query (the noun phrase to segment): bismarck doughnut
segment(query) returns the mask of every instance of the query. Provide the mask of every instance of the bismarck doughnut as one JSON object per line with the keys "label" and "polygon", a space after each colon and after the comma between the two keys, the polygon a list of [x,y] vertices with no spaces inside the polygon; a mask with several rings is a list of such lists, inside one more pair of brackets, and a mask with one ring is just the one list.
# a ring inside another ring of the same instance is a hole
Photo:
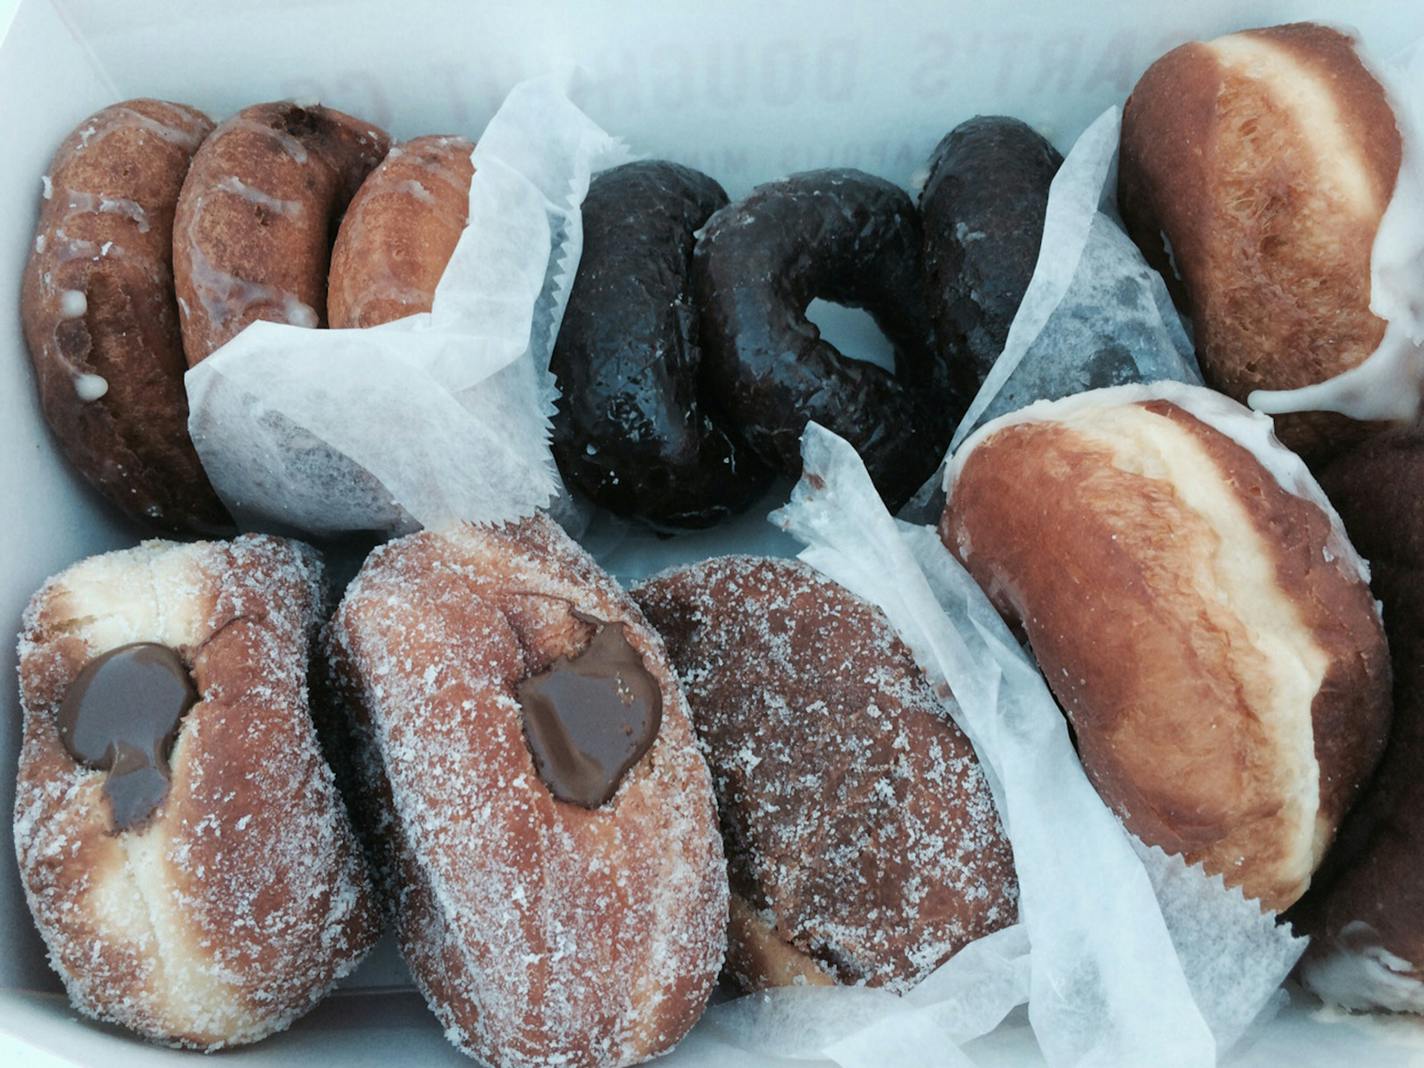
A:
{"label": "bismarck doughnut", "polygon": [[[890,183],[855,170],[836,169],[807,172],[757,187],[746,199],[713,213],[695,247],[693,276],[699,308],[706,383],[712,403],[738,426],[754,453],[792,476],[801,471],[800,437],[808,421],[814,420],[849,441],[858,451],[882,496],[895,507],[910,496],[938,465],[953,428],[947,371],[932,349],[921,262],[921,231],[918,213],[908,195]],[[846,356],[824,339],[804,311],[817,298],[867,310],[895,348],[895,372]]]}
{"label": "bismarck doughnut", "polygon": [[689,279],[695,236],[712,213],[728,203],[718,183],[693,170],[666,161],[644,161],[613,168],[594,177],[582,207],[584,246],[550,366],[562,390],[554,423],[553,446],[560,469],[572,486],[613,512],[668,527],[705,527],[749,505],[765,488],[772,472],[749,452],[723,414],[708,404],[698,318]]}
{"label": "bismarck doughnut", "polygon": [[1321,483],[1338,509],[1354,543],[1371,562],[1373,592],[1380,598],[1394,666],[1394,720],[1380,769],[1348,820],[1326,865],[1339,875],[1307,900],[1306,922],[1314,937],[1301,970],[1304,982],[1329,1002],[1351,1008],[1375,1008],[1424,1014],[1424,785],[1419,770],[1424,759],[1424,494],[1424,432],[1382,434],[1333,461],[1321,471]]}
{"label": "bismarck doughnut", "polygon": [[[1239,33],[1174,49],[1151,65],[1128,98],[1123,116],[1118,195],[1123,218],[1147,260],[1163,273],[1194,326],[1198,356],[1208,384],[1245,403],[1254,390],[1291,390],[1323,381],[1362,363],[1382,341],[1386,324],[1370,312],[1372,248],[1382,215],[1391,198],[1401,160],[1401,136],[1386,92],[1360,60],[1351,37],[1323,26],[1301,23]],[[1312,413],[1280,416],[1277,430],[1285,444],[1309,456],[1323,455],[1367,431],[1339,415]]]}
{"label": "bismarck doughnut", "polygon": [[663,639],[684,686],[716,789],[732,888],[727,974],[745,990],[777,985],[845,983],[907,989],[972,940],[1015,921],[1018,901],[1011,850],[974,752],[881,612],[799,562],[752,557],[723,557],[664,573],[632,591]]}
{"label": "bismarck doughnut", "polygon": [[614,1066],[646,1060],[673,1047],[699,1018],[722,962],[728,890],[709,774],[695,744],[687,708],[660,641],[627,596],[550,520],[540,515],[499,529],[466,525],[413,535],[377,548],[349,589],[332,623],[328,642],[337,693],[343,694],[366,780],[366,805],[382,815],[368,830],[398,892],[396,924],[399,943],[414,978],[455,1046],[491,1065]]}
{"label": "bismarck doughnut", "polygon": [[1030,407],[985,425],[954,456],[940,535],[1010,621],[1022,627],[1049,683],[1072,723],[1084,767],[1105,801],[1141,839],[1197,862],[1276,911],[1298,899],[1383,749],[1390,716],[1389,652],[1363,564],[1347,539],[1338,518],[1302,463],[1270,436],[1269,421],[1200,386],[1160,383],[1103,390]]}
{"label": "bismarck doughnut", "polygon": [[193,366],[257,319],[310,327],[324,326],[330,247],[344,208],[369,172],[383,159],[390,143],[387,135],[364,121],[322,106],[304,107],[287,102],[252,105],[220,125],[199,148],[180,194],[174,226],[173,263],[185,355]]}
{"label": "bismarck doughnut", "polygon": [[187,433],[188,403],[182,380],[185,368],[171,270],[173,213],[193,153],[213,126],[206,116],[188,106],[139,98],[110,106],[84,120],[61,144],[43,181],[43,196],[32,251],[22,279],[21,316],[46,419],[69,462],[106,498],[131,517],[169,531],[214,534],[230,528],[232,522],[208,482]]}
{"label": "bismarck doughnut", "polygon": [[1004,116],[978,116],[955,127],[935,147],[919,203],[924,225],[924,263],[936,348],[952,379],[959,413],[968,406],[1004,347],[1010,326],[1036,267],[1051,183],[1063,159],[1053,146],[1023,122]]}
{"label": "bismarck doughnut", "polygon": [[378,934],[368,880],[343,804],[320,752],[307,707],[306,664],[322,601],[321,564],[310,548],[266,536],[244,536],[228,543],[154,543],[85,560],[47,582],[27,607],[19,649],[23,736],[14,816],[15,846],[26,897],[54,966],[78,1011],[167,1044],[208,1049],[252,1042],[289,1025],[355,965]]}
{"label": "bismarck doughnut", "polygon": [[461,137],[433,135],[413,139],[393,148],[364,181],[347,208],[332,249],[327,304],[329,323],[332,328],[369,327],[431,309],[436,287],[466,225],[474,144]]}

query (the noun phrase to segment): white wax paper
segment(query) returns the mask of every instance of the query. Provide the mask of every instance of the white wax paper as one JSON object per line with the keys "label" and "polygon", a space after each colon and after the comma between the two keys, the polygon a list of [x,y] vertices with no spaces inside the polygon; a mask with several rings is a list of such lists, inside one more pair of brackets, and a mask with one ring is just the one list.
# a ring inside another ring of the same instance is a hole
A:
{"label": "white wax paper", "polygon": [[548,443],[554,388],[547,364],[582,249],[581,203],[593,172],[628,159],[626,150],[568,101],[558,78],[540,78],[514,88],[475,147],[468,223],[437,287],[431,311],[370,329],[314,330],[267,322],[254,323],[186,374],[191,434],[213,486],[243,525],[278,526],[325,536],[349,530],[403,531],[462,519],[497,522],[523,516],[547,504],[560,487]]}
{"label": "white wax paper", "polygon": [[[804,475],[789,504],[772,519],[806,544],[800,558],[883,610],[932,682],[957,697],[960,723],[977,751],[1013,845],[1021,895],[1021,926],[970,946],[908,995],[898,1013],[870,1009],[890,997],[860,990],[810,989],[767,995],[714,1010],[717,1027],[746,1027],[747,1042],[771,1037],[782,1056],[818,1056],[848,1065],[870,1064],[878,1038],[897,1036],[900,1064],[959,1064],[953,1045],[994,1027],[1013,1003],[1027,994],[1031,1025],[1050,1065],[1210,1065],[1267,1006],[1305,945],[1249,903],[1177,860],[1140,848],[1094,792],[1079,763],[1062,716],[1041,676],[972,579],[941,545],[935,530],[891,519],[850,444],[812,423],[803,438]],[[1027,984],[1022,983],[1022,953],[1002,952],[1027,937]],[[966,996],[982,990],[983,1004]]]}

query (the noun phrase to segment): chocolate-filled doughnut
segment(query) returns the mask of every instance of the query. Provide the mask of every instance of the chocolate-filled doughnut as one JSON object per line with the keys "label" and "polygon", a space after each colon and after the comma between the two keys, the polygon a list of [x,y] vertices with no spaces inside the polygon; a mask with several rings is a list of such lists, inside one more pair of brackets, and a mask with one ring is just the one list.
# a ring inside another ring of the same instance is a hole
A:
{"label": "chocolate-filled doughnut", "polygon": [[[1301,23],[1233,33],[1211,41],[1186,43],[1161,57],[1141,77],[1123,109],[1118,195],[1123,220],[1148,261],[1160,270],[1194,325],[1197,353],[1207,384],[1245,403],[1255,390],[1293,390],[1324,381],[1364,362],[1384,337],[1386,323],[1371,312],[1371,259],[1375,236],[1395,186],[1402,153],[1401,135],[1386,92],[1362,61],[1351,38],[1331,27]],[[1279,416],[1276,431],[1288,446],[1313,459],[1327,456],[1371,429],[1334,413],[1309,412]]]}
{"label": "chocolate-filled doughnut", "polygon": [[1005,116],[978,116],[955,127],[938,143],[930,159],[928,178],[919,198],[924,230],[924,255],[928,299],[939,358],[947,366],[955,392],[956,412],[964,411],[1002,351],[1011,324],[1036,266],[1051,183],[1063,159],[1053,146],[1023,122]]}
{"label": "chocolate-filled doughnut", "polygon": [[[801,471],[799,441],[807,421],[814,420],[848,440],[860,454],[884,499],[894,507],[908,498],[938,464],[953,429],[947,370],[932,350],[921,263],[921,230],[918,214],[909,196],[893,184],[852,169],[810,171],[757,187],[745,200],[719,210],[708,220],[694,253],[694,280],[699,308],[707,387],[716,406],[735,422],[753,450],[767,462],[792,475]],[[821,338],[819,329],[806,318],[806,308],[815,297],[868,311],[895,347],[895,372],[848,357]]]}
{"label": "chocolate-filled doughnut", "polygon": [[397,145],[367,177],[347,207],[332,250],[328,287],[328,316],[332,328],[369,327],[431,309],[437,285],[467,223],[469,190],[473,174],[473,143],[456,136],[428,135]]}
{"label": "chocolate-filled doughnut", "polygon": [[184,361],[172,272],[172,236],[175,207],[193,154],[212,128],[211,120],[193,108],[157,100],[139,99],[112,105],[85,119],[60,145],[43,180],[43,194],[33,247],[22,279],[21,314],[44,415],[67,459],[100,493],[129,516],[171,532],[214,534],[231,528],[231,519],[209,484],[187,431],[188,403],[183,383]]}
{"label": "chocolate-filled doughnut", "polygon": [[215,129],[195,156],[179,198],[174,226],[173,266],[186,359],[193,366],[257,319],[308,327],[325,326],[328,268],[332,242],[345,207],[369,172],[383,159],[390,143],[387,134],[362,120],[318,105],[309,108],[284,101],[247,107]]}
{"label": "chocolate-filled doughnut", "polygon": [[940,536],[1011,622],[1024,629],[1046,678],[1071,722],[1084,768],[1104,799],[1142,840],[1201,864],[1273,910],[1298,900],[1381,754],[1390,718],[1390,669],[1385,637],[1363,565],[1328,502],[1300,460],[1269,434],[1269,420],[1206,388],[1162,383],[1100,390],[1034,405],[985,425],[954,455]]}
{"label": "chocolate-filled doughnut", "polygon": [[394,891],[397,939],[414,979],[454,1045],[489,1065],[627,1066],[669,1050],[700,1017],[722,961],[727,910],[726,876],[709,775],[695,744],[687,708],[660,641],[624,592],[546,516],[495,528],[464,525],[412,535],[375,549],[344,596],[327,640],[337,697],[344,704],[364,781],[360,806],[385,887]]}
{"label": "chocolate-filled doughnut", "polygon": [[1303,921],[1313,937],[1301,970],[1305,983],[1330,1002],[1347,1007],[1424,1013],[1424,781],[1419,772],[1424,763],[1424,431],[1383,434],[1338,457],[1321,471],[1321,483],[1338,509],[1356,547],[1371,561],[1371,589],[1381,601],[1394,669],[1394,718],[1381,767],[1348,820],[1321,876],[1336,876],[1304,903]]}
{"label": "chocolate-filled doughnut", "polygon": [[307,658],[325,600],[321,561],[311,548],[276,538],[246,535],[229,542],[182,544],[155,541],[83,561],[48,581],[29,603],[19,644],[20,695],[24,719],[14,816],[16,854],[28,905],[76,1010],[165,1044],[210,1050],[254,1041],[286,1027],[355,967],[380,931],[369,880],[344,806],[320,750],[307,705]]}
{"label": "chocolate-filled doughnut", "polygon": [[750,504],[766,486],[772,472],[742,445],[733,426],[707,402],[698,316],[691,291],[690,269],[696,233],[728,199],[719,185],[703,174],[666,161],[643,161],[617,167],[594,177],[582,207],[584,247],[551,362],[561,393],[554,422],[553,447],[560,470],[572,486],[615,513],[670,527],[705,527]]}
{"label": "chocolate-filled doughnut", "polygon": [[683,683],[716,789],[733,893],[726,972],[743,990],[778,985],[843,983],[908,989],[968,942],[1015,921],[1018,901],[1012,853],[975,754],[880,611],[800,562],[733,555],[663,573],[639,585],[632,593],[662,636]]}

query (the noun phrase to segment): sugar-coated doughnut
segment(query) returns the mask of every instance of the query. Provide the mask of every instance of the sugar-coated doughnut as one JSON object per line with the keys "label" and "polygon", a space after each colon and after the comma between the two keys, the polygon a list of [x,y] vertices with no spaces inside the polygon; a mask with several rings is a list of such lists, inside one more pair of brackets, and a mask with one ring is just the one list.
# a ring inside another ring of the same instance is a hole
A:
{"label": "sugar-coated doughnut", "polygon": [[81,122],[59,147],[46,174],[35,236],[22,284],[21,315],[45,417],[68,460],[102,494],[127,515],[168,531],[213,534],[229,528],[232,522],[208,482],[188,435],[183,353],[172,276],[172,233],[175,207],[194,152],[213,127],[207,117],[191,107],[150,99],[136,99],[109,106]]}
{"label": "sugar-coated doughnut", "polygon": [[[1124,108],[1118,190],[1121,215],[1146,258],[1162,272],[1192,319],[1199,360],[1208,384],[1245,403],[1254,390],[1288,390],[1321,382],[1364,362],[1384,337],[1385,323],[1370,312],[1372,247],[1379,223],[1392,195],[1401,159],[1401,136],[1385,90],[1361,61],[1352,38],[1325,26],[1301,23],[1247,31],[1178,47],[1156,61],[1138,82]],[[1278,432],[1285,443],[1305,454],[1323,456],[1366,430],[1337,414],[1307,413],[1279,417]]]}
{"label": "sugar-coated doughnut", "polygon": [[367,827],[385,886],[395,887],[397,936],[410,971],[453,1044],[492,1066],[608,1066],[634,1064],[671,1049],[700,1017],[723,959],[728,886],[708,770],[697,750],[684,698],[658,638],[629,598],[550,520],[542,514],[502,528],[464,525],[412,535],[376,549],[349,588],[331,626],[328,644],[336,694],[344,701],[365,782],[364,810],[377,816]]}
{"label": "sugar-coated doughnut", "polygon": [[728,858],[732,897],[727,973],[743,990],[778,985],[843,983],[908,989],[970,941],[1016,921],[1018,900],[1012,853],[975,754],[880,611],[800,562],[733,555],[665,572],[633,589],[633,595],[660,633],[686,690],[698,735],[711,767]]}
{"label": "sugar-coated doughnut", "polygon": [[583,249],[551,362],[561,393],[552,442],[560,470],[572,486],[613,512],[669,527],[705,527],[750,505],[766,487],[772,472],[748,450],[730,421],[706,399],[700,326],[690,276],[695,237],[713,212],[727,204],[726,194],[712,178],[677,164],[657,160],[631,163],[597,174],[582,205]]}
{"label": "sugar-coated doughnut", "polygon": [[1083,765],[1104,799],[1143,840],[1202,864],[1274,910],[1299,898],[1383,749],[1390,716],[1390,658],[1365,569],[1321,491],[1300,460],[1270,436],[1268,420],[1205,388],[1160,383],[1096,391],[1033,406],[985,425],[955,454],[941,536],[1008,618],[1024,629],[1049,683],[1072,723]]}
{"label": "sugar-coated doughnut", "polygon": [[1321,483],[1337,507],[1355,545],[1371,561],[1372,589],[1381,602],[1394,665],[1394,720],[1380,769],[1346,824],[1327,864],[1336,875],[1309,904],[1305,922],[1314,937],[1301,971],[1306,984],[1332,1003],[1349,1007],[1424,1013],[1424,780],[1419,773],[1424,761],[1424,492],[1424,432],[1382,434],[1337,458],[1321,471]]}
{"label": "sugar-coated doughnut", "polygon": [[361,185],[346,210],[332,250],[328,286],[327,309],[331,328],[369,327],[431,309],[436,288],[467,222],[469,190],[473,174],[471,141],[456,136],[428,135],[394,146]]}
{"label": "sugar-coated doughnut", "polygon": [[310,327],[325,325],[330,247],[344,208],[370,171],[383,159],[389,146],[389,136],[364,121],[322,106],[304,107],[286,102],[251,105],[217,127],[196,154],[179,198],[174,226],[173,264],[185,355],[193,366],[257,319]]}
{"label": "sugar-coated doughnut", "polygon": [[[693,273],[705,363],[704,379],[712,403],[736,425],[754,453],[791,476],[801,472],[800,436],[812,419],[849,441],[857,449],[884,499],[898,508],[938,466],[953,429],[947,369],[934,352],[925,300],[919,215],[909,195],[891,183],[856,170],[830,169],[802,173],[757,187],[748,197],[713,213],[694,249]],[[805,315],[811,300],[819,298],[868,311],[895,348],[895,371],[841,354]]]}
{"label": "sugar-coated doughnut", "polygon": [[85,1015],[124,1026],[160,1043],[208,1050],[251,1042],[288,1026],[356,965],[379,931],[369,881],[348,817],[320,751],[307,706],[307,660],[323,601],[322,565],[312,549],[280,539],[247,535],[233,541],[186,544],[156,541],[83,561],[48,581],[29,603],[19,648],[23,735],[14,818],[16,854],[28,904],[74,1006]]}

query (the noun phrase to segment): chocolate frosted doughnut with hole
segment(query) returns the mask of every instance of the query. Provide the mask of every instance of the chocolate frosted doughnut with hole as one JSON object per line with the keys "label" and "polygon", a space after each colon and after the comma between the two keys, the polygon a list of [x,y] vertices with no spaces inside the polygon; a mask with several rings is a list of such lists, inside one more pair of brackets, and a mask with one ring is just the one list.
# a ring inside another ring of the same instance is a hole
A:
{"label": "chocolate frosted doughnut with hole", "polygon": [[728,199],[719,185],[703,174],[666,161],[644,161],[613,168],[594,177],[583,205],[584,247],[551,362],[561,392],[552,441],[559,468],[572,486],[612,512],[667,527],[705,527],[748,506],[766,487],[772,472],[748,450],[724,415],[710,404],[690,275],[695,234]]}
{"label": "chocolate frosted doughnut with hole", "polygon": [[1301,970],[1305,983],[1327,1001],[1353,1009],[1380,1009],[1424,1014],[1424,781],[1418,772],[1424,759],[1424,493],[1424,431],[1382,434],[1338,457],[1321,471],[1321,483],[1338,509],[1356,547],[1370,560],[1373,591],[1381,601],[1394,667],[1394,718],[1381,767],[1347,822],[1321,876],[1330,880],[1304,903],[1303,923],[1314,936]]}
{"label": "chocolate frosted doughnut with hole", "polygon": [[[921,263],[921,230],[918,214],[909,196],[893,184],[852,169],[810,171],[757,187],[745,200],[719,210],[708,220],[694,253],[694,280],[699,309],[707,388],[715,405],[733,421],[756,454],[789,475],[801,472],[800,435],[812,419],[848,440],[860,454],[883,497],[897,507],[929,476],[941,459],[954,425],[947,370],[932,350]],[[895,348],[895,372],[841,354],[806,317],[807,306],[815,297],[868,311]]]}
{"label": "chocolate frosted doughnut with hole", "polygon": [[431,309],[435,290],[467,222],[469,190],[473,174],[473,143],[456,136],[428,135],[395,146],[363,182],[345,212],[332,250],[327,305],[331,328],[370,327]]}
{"label": "chocolate frosted doughnut with hole", "polygon": [[328,638],[334,692],[344,705],[364,782],[362,806],[383,882],[396,890],[396,935],[413,977],[454,1045],[491,1066],[633,1064],[670,1050],[699,1019],[723,961],[728,890],[710,779],[695,743],[687,707],[660,641],[629,598],[545,515],[496,528],[462,525],[399,539],[374,551],[344,596]]}
{"label": "chocolate frosted doughnut with hole", "polygon": [[188,435],[183,351],[172,274],[172,231],[176,204],[194,152],[213,127],[197,109],[159,100],[135,99],[110,106],[84,120],[60,145],[43,180],[43,195],[31,253],[22,279],[21,317],[36,376],[43,414],[68,460],[107,499],[129,516],[171,532],[214,534],[230,529],[232,522],[208,482]]}
{"label": "chocolate frosted doughnut with hole", "polygon": [[1084,767],[1105,801],[1142,840],[1202,864],[1270,909],[1281,910],[1299,898],[1382,752],[1390,716],[1390,667],[1385,638],[1364,567],[1329,503],[1300,460],[1273,439],[1268,420],[1205,388],[1162,383],[1101,390],[1031,406],[985,425],[953,457],[940,536],[1010,621],[1024,629],[1047,680],[1074,728]]}
{"label": "chocolate frosted doughnut with hole", "polygon": [[19,647],[23,735],[14,816],[16,854],[29,908],[76,1010],[166,1044],[208,1050],[248,1043],[287,1027],[356,966],[380,930],[365,865],[330,769],[323,761],[307,704],[307,661],[323,602],[322,566],[315,552],[300,544],[264,536],[242,536],[231,542],[180,544],[156,541],[83,561],[47,582],[27,607]]}
{"label": "chocolate frosted doughnut with hole", "polygon": [[173,263],[185,353],[190,366],[196,364],[256,319],[309,327],[325,325],[328,267],[332,242],[345,207],[369,172],[383,159],[390,144],[386,133],[361,120],[328,108],[282,102],[250,106],[220,125],[199,148],[180,194],[174,226]]}
{"label": "chocolate frosted doughnut with hole", "polygon": [[656,575],[632,591],[663,639],[684,686],[716,789],[732,887],[727,974],[745,990],[796,984],[861,984],[905,991],[969,942],[1017,920],[1017,892],[1012,853],[974,752],[881,612],[800,562],[732,555]]}
{"label": "chocolate frosted doughnut with hole", "polygon": [[[1124,222],[1145,256],[1162,273],[1194,325],[1198,356],[1208,384],[1244,403],[1255,390],[1290,390],[1319,383],[1364,362],[1384,337],[1385,323],[1371,312],[1371,258],[1375,235],[1395,187],[1402,151],[1400,131],[1384,89],[1361,61],[1352,38],[1324,26],[1301,22],[1181,45],[1156,61],[1137,83],[1123,110],[1118,196]],[[1279,416],[1278,432],[1286,444],[1310,457],[1324,456],[1370,429],[1332,413]]]}
{"label": "chocolate frosted doughnut with hole", "polygon": [[918,200],[924,227],[924,255],[928,298],[937,350],[951,377],[955,392],[955,411],[961,413],[968,406],[1003,349],[1012,322],[1036,266],[1051,183],[1064,159],[1049,142],[1020,120],[1002,116],[978,116],[955,127],[938,143],[930,159],[928,178]]}

